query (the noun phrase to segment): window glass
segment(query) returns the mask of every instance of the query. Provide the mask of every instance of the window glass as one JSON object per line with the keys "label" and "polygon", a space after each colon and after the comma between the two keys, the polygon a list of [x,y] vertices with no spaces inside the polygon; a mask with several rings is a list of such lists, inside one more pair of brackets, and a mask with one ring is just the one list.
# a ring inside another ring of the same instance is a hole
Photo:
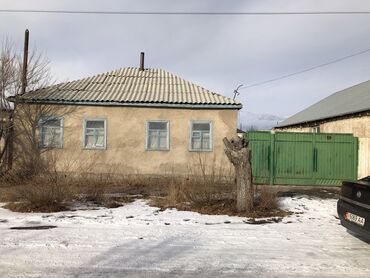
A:
{"label": "window glass", "polygon": [[211,124],[210,122],[206,123],[193,122],[191,126],[191,139],[190,146],[191,150],[198,151],[209,151],[212,149],[211,138]]}
{"label": "window glass", "polygon": [[196,131],[209,131],[210,129],[210,123],[193,123],[193,130]]}
{"label": "window glass", "polygon": [[152,130],[162,130],[166,131],[167,129],[167,122],[149,122],[149,129]]}
{"label": "window glass", "polygon": [[62,118],[51,117],[49,118],[43,118],[40,120],[39,127],[40,139],[39,146],[43,148],[62,148],[63,144],[63,123]]}
{"label": "window glass", "polygon": [[167,121],[156,122],[154,121],[152,122],[148,122],[147,139],[147,149],[150,150],[168,150],[169,148],[169,125]]}
{"label": "window glass", "polygon": [[102,128],[103,130],[104,126],[104,121],[102,120],[90,120],[86,121],[86,128]]}
{"label": "window glass", "polygon": [[45,119],[42,121],[44,126],[51,127],[60,127],[61,125],[61,119],[59,118],[52,118],[50,119]]}
{"label": "window glass", "polygon": [[105,148],[105,120],[85,120],[85,126],[84,147],[86,148]]}

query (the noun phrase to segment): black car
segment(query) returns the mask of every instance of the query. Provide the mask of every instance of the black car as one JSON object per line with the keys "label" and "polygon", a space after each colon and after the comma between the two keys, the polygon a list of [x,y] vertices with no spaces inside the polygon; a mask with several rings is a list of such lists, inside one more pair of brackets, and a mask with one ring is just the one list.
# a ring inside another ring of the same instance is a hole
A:
{"label": "black car", "polygon": [[370,176],[356,181],[344,181],[342,184],[341,191],[337,205],[337,211],[342,225],[354,233],[366,238],[370,240]]}

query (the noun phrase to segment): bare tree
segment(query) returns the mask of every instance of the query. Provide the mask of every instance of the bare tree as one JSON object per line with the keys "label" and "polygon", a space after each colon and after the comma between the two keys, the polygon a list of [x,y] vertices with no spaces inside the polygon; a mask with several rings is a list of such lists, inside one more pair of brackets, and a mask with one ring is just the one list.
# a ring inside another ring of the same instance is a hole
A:
{"label": "bare tree", "polygon": [[244,138],[231,139],[230,141],[225,137],[223,140],[225,147],[225,153],[230,161],[235,167],[236,182],[237,202],[237,210],[240,212],[244,211],[248,212],[252,211],[254,207],[254,203],[255,189],[252,180],[251,155],[251,151],[248,147],[248,141]]}
{"label": "bare tree", "polygon": [[[10,147],[13,143],[13,134],[12,130],[14,126],[13,119],[18,114],[25,115],[25,112],[17,111],[19,110],[16,105],[18,97],[21,93],[22,83],[22,75],[23,59],[22,55],[18,53],[15,46],[10,39],[6,38],[2,41],[0,52],[0,171],[5,171],[8,160]],[[28,57],[28,68],[26,80],[27,87],[27,91],[31,91],[47,85],[51,83],[51,77],[49,64],[49,60],[45,58],[45,56],[33,49]],[[12,97],[13,101],[8,101],[8,97]]]}
{"label": "bare tree", "polygon": [[0,107],[4,110],[9,110],[9,104],[6,99],[7,95],[14,87],[17,81],[17,57],[14,51],[14,47],[8,38],[7,38],[2,41],[0,56]]}
{"label": "bare tree", "polygon": [[10,137],[10,114],[13,108],[11,104],[6,99],[14,88],[17,81],[18,74],[17,65],[17,57],[14,50],[14,46],[7,37],[2,41],[0,56],[0,170],[3,170],[5,164],[5,160],[6,150],[8,149]]}

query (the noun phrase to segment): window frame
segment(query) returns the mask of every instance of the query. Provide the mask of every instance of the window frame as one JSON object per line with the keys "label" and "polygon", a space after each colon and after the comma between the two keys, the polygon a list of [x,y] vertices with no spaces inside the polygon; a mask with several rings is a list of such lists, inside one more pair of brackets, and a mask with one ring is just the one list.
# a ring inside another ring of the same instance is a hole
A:
{"label": "window frame", "polygon": [[[148,151],[169,151],[170,149],[170,121],[168,120],[147,120],[146,123],[146,131],[145,146],[145,150]],[[149,142],[149,124],[151,123],[166,123],[167,127],[166,145],[167,145],[165,149],[156,148],[156,149],[149,148],[148,144]]]}
{"label": "window frame", "polygon": [[[38,122],[38,136],[39,140],[38,143],[38,147],[41,149],[63,149],[64,147],[64,117],[60,116],[43,116],[42,118],[41,116]],[[43,135],[42,137],[43,131],[42,132],[43,126],[43,121],[51,120],[55,120],[53,119],[60,120],[60,124],[61,134],[60,132],[61,141],[60,146],[44,146],[43,141]]]}
{"label": "window frame", "polygon": [[[213,150],[213,122],[209,120],[192,120],[191,122],[190,120],[189,133],[189,138],[188,151],[191,152],[212,152]],[[192,148],[193,128],[193,124],[208,124],[210,125],[209,138],[209,149],[194,149]]]}
{"label": "window frame", "polygon": [[320,125],[315,125],[317,126],[312,126],[311,131],[312,133],[316,133],[316,134],[320,133]]}
{"label": "window frame", "polygon": [[[107,122],[106,118],[84,118],[83,122],[83,126],[82,143],[82,148],[88,150],[106,150],[107,148]],[[104,145],[103,147],[97,146],[99,147],[90,147],[86,146],[86,125],[88,121],[103,121],[104,123]]]}

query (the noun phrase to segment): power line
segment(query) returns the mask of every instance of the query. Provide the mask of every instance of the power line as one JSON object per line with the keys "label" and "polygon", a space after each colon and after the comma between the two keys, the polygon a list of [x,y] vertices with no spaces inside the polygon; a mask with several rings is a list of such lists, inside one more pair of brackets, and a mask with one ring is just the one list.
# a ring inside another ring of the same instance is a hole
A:
{"label": "power line", "polygon": [[171,11],[166,12],[152,11],[115,11],[73,10],[47,10],[25,9],[0,9],[0,13],[34,13],[57,14],[83,14],[106,15],[178,15],[189,16],[187,15],[196,16],[258,16],[291,15],[370,15],[370,11],[318,11],[296,12],[193,12]]}
{"label": "power line", "polygon": [[[25,9],[0,9],[0,13],[33,13],[56,14],[74,14],[109,15],[182,15],[186,16],[190,15],[195,16],[249,16],[247,15],[256,16],[263,16],[286,15],[370,15],[370,11],[318,11],[296,12],[182,12],[178,11],[168,12],[142,11],[103,11],[71,10],[47,10]],[[370,47],[369,49],[336,59],[332,61],[315,66],[299,71],[263,81],[244,86],[241,90],[262,85],[297,75],[344,60],[370,51]]]}
{"label": "power line", "polygon": [[244,86],[238,90],[243,90],[249,88],[263,85],[272,82],[287,78],[314,70],[318,68],[324,67],[332,64],[337,63],[350,58],[369,52],[370,52],[370,48],[367,49],[353,54],[351,54],[343,57],[321,64],[295,72],[284,75],[270,79],[263,81]]}

